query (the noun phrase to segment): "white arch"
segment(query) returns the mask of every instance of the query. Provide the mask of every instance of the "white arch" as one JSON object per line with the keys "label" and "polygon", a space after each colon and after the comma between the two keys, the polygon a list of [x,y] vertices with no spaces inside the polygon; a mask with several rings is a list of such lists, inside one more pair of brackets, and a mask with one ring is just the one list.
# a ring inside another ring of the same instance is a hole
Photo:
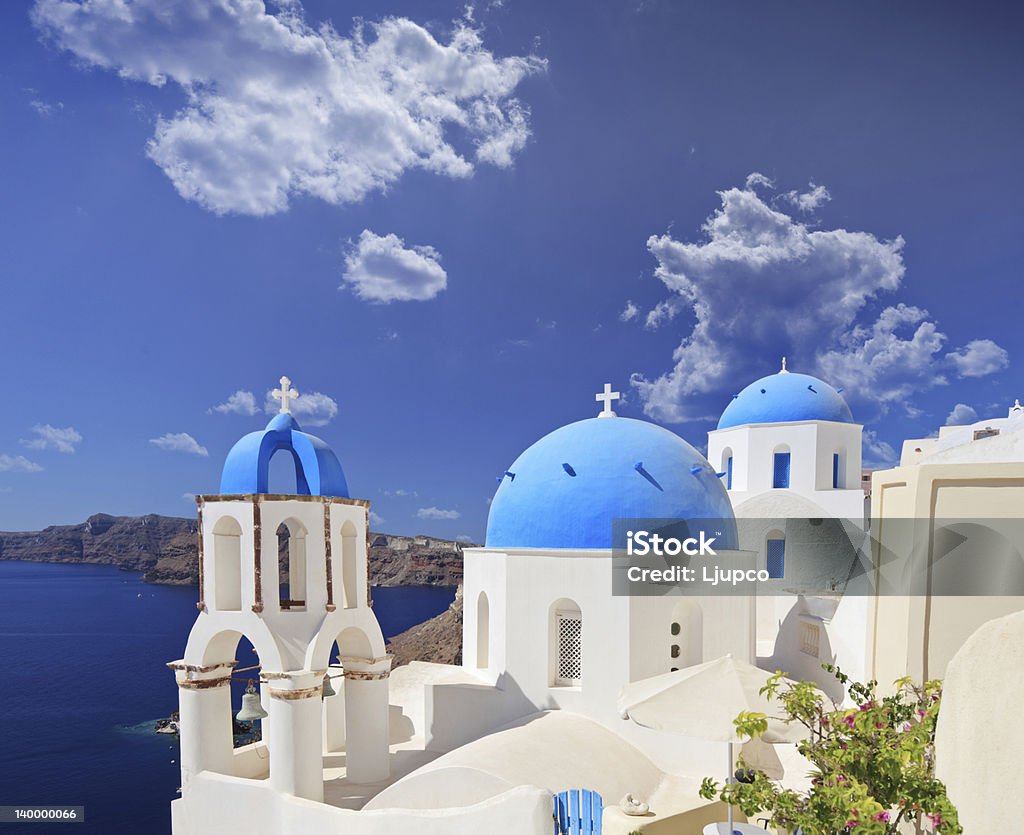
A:
{"label": "white arch", "polygon": [[217,611],[240,611],[242,590],[241,551],[241,539],[242,529],[238,521],[230,516],[223,516],[216,523],[213,529],[213,552],[212,557],[213,573],[213,606]]}
{"label": "white arch", "polygon": [[488,597],[485,591],[481,591],[478,596],[476,618],[476,668],[486,670],[489,666],[490,635],[489,622],[490,618]]}
{"label": "white arch", "polygon": [[341,555],[342,570],[341,574],[342,586],[342,600],[344,608],[354,608],[358,606],[358,554],[357,531],[356,527],[351,520],[346,520],[342,526],[341,531],[342,544]]}

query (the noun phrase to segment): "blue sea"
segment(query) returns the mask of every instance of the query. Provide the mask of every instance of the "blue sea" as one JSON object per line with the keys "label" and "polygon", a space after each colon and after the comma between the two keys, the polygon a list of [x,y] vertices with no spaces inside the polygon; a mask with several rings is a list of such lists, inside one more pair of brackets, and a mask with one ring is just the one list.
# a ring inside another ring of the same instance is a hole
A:
{"label": "blue sea", "polygon": [[[153,733],[153,722],[177,709],[177,688],[166,662],[180,658],[196,613],[196,589],[145,584],[139,574],[111,567],[0,561],[0,659],[4,668],[0,684],[0,805],[85,805],[85,824],[0,824],[0,831],[35,833],[169,833],[169,805],[180,783],[177,738]],[[374,608],[386,638],[446,610],[454,598],[454,588],[373,588]]]}

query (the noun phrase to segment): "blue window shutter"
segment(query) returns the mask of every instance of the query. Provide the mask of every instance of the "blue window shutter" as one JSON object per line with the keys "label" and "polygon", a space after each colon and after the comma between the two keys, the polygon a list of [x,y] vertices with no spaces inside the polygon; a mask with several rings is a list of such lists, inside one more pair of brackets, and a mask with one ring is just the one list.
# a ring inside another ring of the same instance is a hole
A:
{"label": "blue window shutter", "polygon": [[775,579],[784,577],[785,555],[785,539],[772,539],[767,541],[767,569],[770,578]]}
{"label": "blue window shutter", "polygon": [[790,469],[791,453],[787,452],[783,453],[774,453],[773,488],[789,488],[790,484]]}
{"label": "blue window shutter", "polygon": [[832,485],[834,489],[839,488],[839,462],[840,458],[838,453],[833,453],[833,462]]}
{"label": "blue window shutter", "polygon": [[726,485],[727,489],[731,490],[733,485],[733,456],[730,455],[727,461],[726,474]]}

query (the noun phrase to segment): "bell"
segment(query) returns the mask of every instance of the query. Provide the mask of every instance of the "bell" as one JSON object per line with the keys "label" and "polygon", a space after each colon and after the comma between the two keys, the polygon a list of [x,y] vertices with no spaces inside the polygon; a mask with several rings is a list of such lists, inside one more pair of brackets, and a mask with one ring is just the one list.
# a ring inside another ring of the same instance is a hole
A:
{"label": "bell", "polygon": [[242,697],[242,707],[236,715],[237,720],[243,722],[251,722],[265,718],[269,715],[264,709],[260,701],[260,697],[256,690],[252,681],[250,680]]}
{"label": "bell", "polygon": [[325,698],[337,695],[337,693],[334,689],[331,683],[331,676],[326,673],[323,679],[322,698]]}

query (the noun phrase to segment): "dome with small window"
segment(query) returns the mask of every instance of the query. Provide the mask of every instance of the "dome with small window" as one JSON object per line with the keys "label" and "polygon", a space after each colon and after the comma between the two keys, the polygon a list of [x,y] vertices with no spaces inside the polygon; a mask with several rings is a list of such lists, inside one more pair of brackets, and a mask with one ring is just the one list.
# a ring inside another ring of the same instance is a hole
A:
{"label": "dome with small window", "polygon": [[704,456],[675,433],[647,421],[617,417],[608,408],[601,416],[572,423],[553,431],[526,449],[500,478],[500,484],[491,504],[486,536],[487,548],[586,549],[611,549],[613,519],[651,519],[728,520],[731,531],[725,538],[734,539],[734,516],[727,490]]}
{"label": "dome with small window", "polygon": [[223,495],[269,494],[270,461],[277,452],[289,453],[295,469],[295,492],[299,495],[306,495],[349,498],[348,486],[341,464],[329,445],[319,438],[303,431],[288,409],[288,401],[298,396],[297,392],[289,389],[290,383],[287,378],[281,378],[281,389],[275,390],[274,396],[282,400],[282,411],[271,419],[264,430],[250,433],[241,438],[228,453],[223,467],[219,493]]}
{"label": "dome with small window", "polygon": [[748,424],[778,423],[804,421],[828,421],[852,424],[855,419],[840,390],[813,376],[787,371],[784,359],[782,370],[753,382],[736,395],[723,412],[717,426],[720,430]]}

